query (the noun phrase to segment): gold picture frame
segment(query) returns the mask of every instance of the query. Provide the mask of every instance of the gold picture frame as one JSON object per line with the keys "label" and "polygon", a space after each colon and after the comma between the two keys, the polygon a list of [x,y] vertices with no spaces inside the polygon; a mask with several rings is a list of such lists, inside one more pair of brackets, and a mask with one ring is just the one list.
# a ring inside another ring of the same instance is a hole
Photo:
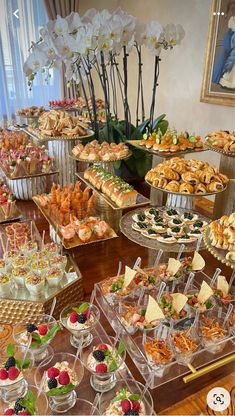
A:
{"label": "gold picture frame", "polygon": [[228,53],[228,45],[232,45],[232,39],[235,45],[235,0],[213,0],[210,15],[210,19],[208,36],[206,50],[204,72],[200,100],[203,102],[231,106],[235,106],[235,64],[234,60],[235,52],[235,46],[230,48],[230,53]]}

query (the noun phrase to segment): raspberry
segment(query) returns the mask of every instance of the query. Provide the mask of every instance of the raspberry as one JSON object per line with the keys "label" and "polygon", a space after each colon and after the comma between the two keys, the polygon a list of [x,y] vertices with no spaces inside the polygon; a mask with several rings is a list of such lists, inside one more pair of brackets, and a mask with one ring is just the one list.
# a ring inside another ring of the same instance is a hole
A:
{"label": "raspberry", "polygon": [[15,414],[14,410],[10,408],[11,409],[7,409],[4,413],[4,415],[14,415]]}
{"label": "raspberry", "polygon": [[54,378],[58,376],[59,376],[60,372],[59,369],[55,368],[56,367],[52,367],[48,369],[47,373],[49,378]]}
{"label": "raspberry", "polygon": [[15,380],[18,376],[20,373],[20,371],[15,367],[11,367],[8,372],[8,376],[10,380]]}
{"label": "raspberry", "polygon": [[6,380],[8,377],[8,371],[7,373],[6,369],[1,369],[0,372],[0,380]]}
{"label": "raspberry", "polygon": [[47,325],[40,325],[38,328],[39,334],[42,336],[47,334],[48,330],[48,329]]}
{"label": "raspberry", "polygon": [[90,316],[90,310],[89,309],[85,309],[87,310],[83,311],[83,315],[84,313],[87,317],[88,319]]}
{"label": "raspberry", "polygon": [[61,385],[66,385],[70,383],[70,378],[68,373],[66,372],[68,371],[61,371],[59,376],[58,380]]}
{"label": "raspberry", "polygon": [[101,351],[106,350],[108,350],[108,348],[106,344],[101,344],[96,348]]}
{"label": "raspberry", "polygon": [[131,402],[127,399],[121,401],[121,405],[123,413],[126,413],[130,411],[131,409]]}
{"label": "raspberry", "polygon": [[107,371],[107,365],[103,363],[99,364],[97,364],[95,368],[96,372],[101,373],[106,373]]}
{"label": "raspberry", "polygon": [[78,318],[78,314],[76,312],[72,312],[70,316],[70,322],[72,323],[76,323]]}
{"label": "raspberry", "polygon": [[132,404],[133,409],[137,410],[138,412],[140,409],[140,403],[137,401],[133,401]]}
{"label": "raspberry", "polygon": [[27,416],[31,414],[29,413],[25,410],[21,411],[23,412],[18,413],[18,415],[25,416]]}

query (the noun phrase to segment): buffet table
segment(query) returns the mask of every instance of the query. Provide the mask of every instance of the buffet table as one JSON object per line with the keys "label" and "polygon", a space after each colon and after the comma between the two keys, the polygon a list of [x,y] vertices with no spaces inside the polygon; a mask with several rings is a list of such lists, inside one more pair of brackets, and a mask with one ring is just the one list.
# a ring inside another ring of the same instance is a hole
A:
{"label": "buffet table", "polygon": [[[148,266],[151,250],[137,245],[121,234],[118,238],[102,242],[94,246],[93,244],[70,250],[70,253],[80,269],[83,279],[85,299],[89,299],[95,283],[97,283],[109,276],[113,276],[117,273],[118,261],[120,260],[127,265],[132,266],[138,255],[142,257],[142,267]],[[152,394],[155,406],[155,412],[159,414],[169,407],[197,392],[203,387],[209,387],[213,379],[214,384],[217,380],[219,385],[223,385],[220,379],[235,370],[235,361],[224,366],[185,385],[181,377],[152,390]],[[48,223],[35,204],[31,201],[23,202],[19,201],[19,207],[24,217],[34,220],[40,233],[46,230],[46,242],[49,238],[48,227]],[[223,275],[230,276],[231,270],[219,262],[207,251],[203,249],[202,254],[206,263],[205,273],[212,275],[216,267],[221,268]],[[67,330],[63,330],[57,336],[52,345],[56,351],[62,351],[63,347],[67,352],[74,352],[74,348],[70,345]],[[86,377],[83,384],[78,388],[82,390],[83,397],[93,400],[95,395],[91,388],[87,378]],[[143,382],[143,378],[127,354],[126,363],[136,379]],[[5,338],[0,340],[1,350],[5,344],[9,344],[12,332],[12,327],[6,324],[4,333]],[[109,335],[113,335],[113,330],[107,321],[103,316],[102,325]],[[202,403],[200,398],[201,406],[200,410],[206,412],[206,402]],[[177,414],[184,414],[183,411]]]}

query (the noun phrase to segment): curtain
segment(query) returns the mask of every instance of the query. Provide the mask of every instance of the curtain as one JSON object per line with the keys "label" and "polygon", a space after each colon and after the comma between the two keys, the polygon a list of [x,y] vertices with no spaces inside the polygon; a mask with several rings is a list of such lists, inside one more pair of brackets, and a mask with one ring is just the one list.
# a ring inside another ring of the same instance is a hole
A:
{"label": "curtain", "polygon": [[[56,19],[57,15],[64,17],[68,16],[71,12],[79,12],[79,0],[44,0],[45,5],[48,15],[49,19],[52,20]],[[66,81],[64,68],[62,66],[61,73],[61,89],[63,93],[64,98],[76,98],[78,94],[78,92],[75,87],[75,85],[68,87]]]}
{"label": "curtain", "polygon": [[61,98],[59,82],[59,71],[55,70],[51,72],[51,77],[48,84],[44,81],[43,74],[39,74],[35,79],[33,87],[31,91],[29,91],[26,78],[23,72],[23,64],[27,57],[31,41],[37,41],[38,37],[39,28],[46,24],[48,20],[45,6],[43,0],[1,0],[0,23],[0,93],[0,121],[7,119],[9,123],[14,117],[14,115],[19,108],[34,105],[47,105],[49,100]]}

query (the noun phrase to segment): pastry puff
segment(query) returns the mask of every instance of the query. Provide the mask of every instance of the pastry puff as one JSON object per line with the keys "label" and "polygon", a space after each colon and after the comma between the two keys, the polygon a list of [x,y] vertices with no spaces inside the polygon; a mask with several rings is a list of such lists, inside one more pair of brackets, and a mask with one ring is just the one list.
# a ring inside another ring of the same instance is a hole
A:
{"label": "pastry puff", "polygon": [[229,215],[228,220],[227,222],[230,226],[235,227],[235,213],[233,213]]}
{"label": "pastry puff", "polygon": [[153,186],[161,188],[165,188],[167,184],[167,179],[165,178],[160,177],[156,177],[153,181]]}
{"label": "pastry puff", "polygon": [[174,181],[170,181],[167,185],[166,187],[165,185],[165,189],[172,192],[179,192],[179,190],[180,186],[178,182],[173,180]]}
{"label": "pastry puff", "polygon": [[191,184],[187,183],[182,183],[179,188],[179,192],[182,193],[190,194],[194,193],[194,188]]}
{"label": "pastry puff", "polygon": [[214,180],[215,181],[213,181],[209,184],[207,186],[207,191],[210,192],[216,192],[222,190],[224,186],[223,185],[222,183]]}
{"label": "pastry puff", "polygon": [[169,180],[179,180],[180,178],[179,174],[172,169],[168,167],[165,167],[161,170],[160,175],[162,176]]}
{"label": "pastry puff", "polygon": [[191,184],[192,185],[196,185],[200,182],[199,181],[198,177],[196,173],[188,172],[186,172],[181,175],[183,181]]}
{"label": "pastry puff", "polygon": [[210,184],[215,177],[215,174],[208,172],[207,169],[203,171],[200,171],[198,174],[198,176],[199,178],[202,183],[206,184]]}
{"label": "pastry puff", "polygon": [[180,174],[183,174],[187,169],[184,162],[180,161],[173,161],[171,164],[171,168],[176,172]]}
{"label": "pastry puff", "polygon": [[200,183],[196,185],[195,188],[195,194],[203,194],[207,192],[206,186],[204,184]]}

